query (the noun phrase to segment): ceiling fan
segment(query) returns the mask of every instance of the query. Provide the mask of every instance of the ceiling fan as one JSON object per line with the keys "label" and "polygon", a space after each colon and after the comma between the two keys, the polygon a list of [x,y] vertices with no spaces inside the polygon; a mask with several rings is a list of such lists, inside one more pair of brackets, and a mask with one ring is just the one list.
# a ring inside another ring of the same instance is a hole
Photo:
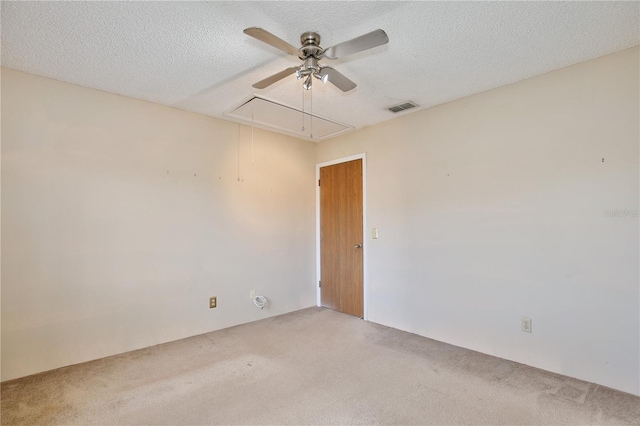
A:
{"label": "ceiling fan", "polygon": [[346,92],[356,87],[355,83],[333,68],[328,66],[323,66],[318,63],[322,59],[336,59],[386,44],[389,40],[387,35],[383,30],[379,29],[325,49],[320,46],[320,35],[315,32],[305,32],[300,36],[301,47],[297,48],[260,27],[251,27],[244,30],[244,33],[294,56],[298,56],[303,62],[299,67],[290,67],[265,79],[253,84],[253,88],[262,89],[290,75],[295,73],[298,80],[305,78],[302,88],[309,90],[312,86],[312,77],[320,80],[324,83],[329,82],[333,84],[341,90]]}

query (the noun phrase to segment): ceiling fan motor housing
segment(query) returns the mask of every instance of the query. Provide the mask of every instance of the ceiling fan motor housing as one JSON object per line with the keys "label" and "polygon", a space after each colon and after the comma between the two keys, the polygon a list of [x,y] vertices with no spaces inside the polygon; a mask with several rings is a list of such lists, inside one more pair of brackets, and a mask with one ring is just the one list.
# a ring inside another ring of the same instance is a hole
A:
{"label": "ceiling fan motor housing", "polygon": [[301,42],[301,46],[299,50],[299,58],[302,60],[312,57],[318,59],[322,58],[323,50],[320,46],[320,41],[321,39],[319,34],[315,32],[304,32],[300,38]]}

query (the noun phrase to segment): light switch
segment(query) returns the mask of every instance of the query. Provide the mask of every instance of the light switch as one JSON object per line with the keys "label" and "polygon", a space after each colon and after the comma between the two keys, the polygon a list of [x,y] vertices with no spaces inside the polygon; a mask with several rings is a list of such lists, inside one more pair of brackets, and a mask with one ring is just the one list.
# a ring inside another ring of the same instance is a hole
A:
{"label": "light switch", "polygon": [[372,228],[372,238],[374,239],[378,239],[378,229],[376,228]]}

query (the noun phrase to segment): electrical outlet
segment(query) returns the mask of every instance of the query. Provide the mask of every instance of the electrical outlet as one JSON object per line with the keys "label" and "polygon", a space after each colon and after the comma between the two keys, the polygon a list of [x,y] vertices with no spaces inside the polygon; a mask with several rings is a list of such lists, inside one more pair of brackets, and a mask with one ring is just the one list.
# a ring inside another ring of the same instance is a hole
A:
{"label": "electrical outlet", "polygon": [[255,299],[256,295],[256,290],[254,289],[250,291],[250,298],[251,300]]}
{"label": "electrical outlet", "polygon": [[209,305],[210,309],[218,307],[217,306],[217,297],[213,296],[215,297],[210,297],[209,301]]}
{"label": "electrical outlet", "polygon": [[532,321],[531,319],[526,317],[522,317],[521,322],[521,330],[525,332],[531,333],[532,331]]}

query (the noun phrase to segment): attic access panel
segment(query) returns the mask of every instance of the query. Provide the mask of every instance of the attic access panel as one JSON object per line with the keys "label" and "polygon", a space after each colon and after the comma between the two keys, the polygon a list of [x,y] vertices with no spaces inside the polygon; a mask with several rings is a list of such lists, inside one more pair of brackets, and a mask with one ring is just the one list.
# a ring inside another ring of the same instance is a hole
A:
{"label": "attic access panel", "polygon": [[[316,115],[312,115],[299,109],[262,98],[254,96],[236,108],[225,115],[239,119],[255,126],[305,139],[320,140],[334,136],[351,129],[351,127]],[[311,129],[314,133],[311,139]]]}

